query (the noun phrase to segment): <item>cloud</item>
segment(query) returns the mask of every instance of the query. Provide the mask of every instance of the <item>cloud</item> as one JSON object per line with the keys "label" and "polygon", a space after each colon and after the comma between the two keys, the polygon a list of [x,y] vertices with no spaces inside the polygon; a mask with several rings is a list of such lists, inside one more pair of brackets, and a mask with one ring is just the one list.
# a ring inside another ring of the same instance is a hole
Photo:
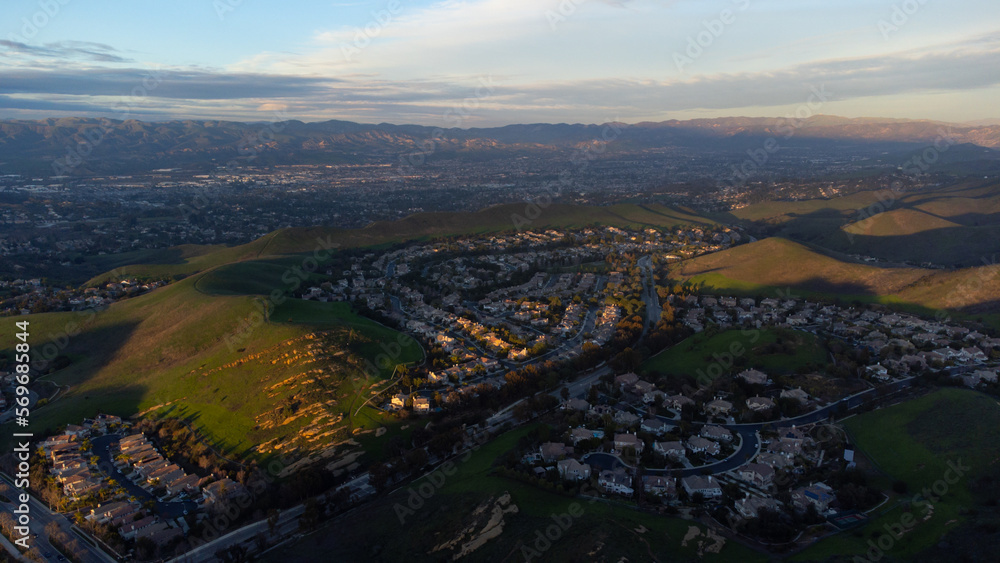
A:
{"label": "cloud", "polygon": [[[806,102],[813,88],[822,88],[836,101],[854,100],[938,92],[953,93],[988,88],[1000,84],[1000,74],[988,70],[1000,68],[1000,34],[990,34],[955,43],[890,54],[821,60],[765,71],[696,75],[686,79],[653,80],[623,77],[548,80],[512,75],[493,76],[487,89],[474,78],[456,75],[409,79],[374,73],[343,74],[333,77],[287,73],[237,72],[218,69],[167,69],[154,72],[136,68],[76,68],[48,69],[16,68],[5,71],[0,86],[0,110],[43,109],[46,102],[57,111],[78,111],[92,115],[114,105],[115,99],[130,98],[135,110],[174,116],[223,117],[231,119],[258,119],[261,113],[283,107],[289,116],[314,119],[331,118],[450,125],[445,115],[464,114],[461,126],[532,121],[601,121],[615,119],[630,121],[664,118],[672,112],[789,106]],[[37,98],[39,106],[28,108],[30,98]],[[987,115],[994,110],[984,107],[980,113]]]}
{"label": "cloud", "polygon": [[107,63],[130,63],[135,61],[129,58],[121,56],[113,47],[98,43],[78,41],[66,41],[41,45],[30,45],[19,42],[7,40],[0,40],[0,46],[5,48],[0,55],[5,57],[22,56],[45,59],[80,60]]}

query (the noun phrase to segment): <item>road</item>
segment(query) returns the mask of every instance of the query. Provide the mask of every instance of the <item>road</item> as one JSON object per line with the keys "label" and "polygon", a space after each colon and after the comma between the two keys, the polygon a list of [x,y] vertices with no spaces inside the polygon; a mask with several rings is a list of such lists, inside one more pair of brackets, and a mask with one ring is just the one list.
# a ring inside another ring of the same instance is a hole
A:
{"label": "road", "polygon": [[[30,545],[37,547],[42,554],[49,554],[47,560],[56,562],[59,553],[47,540],[47,535],[44,530],[49,523],[54,522],[59,526],[62,531],[71,537],[76,538],[83,551],[83,563],[113,563],[115,560],[83,539],[73,532],[71,522],[61,514],[51,512],[45,504],[30,496],[28,505],[30,512],[31,521],[29,525],[32,533],[38,536],[30,540]],[[15,500],[13,497],[18,489],[14,488],[13,482],[7,475],[2,475],[2,480],[13,488],[10,494],[11,500]],[[0,510],[13,514],[16,505],[0,502]]]}
{"label": "road", "polygon": [[155,496],[138,485],[121,472],[114,465],[110,450],[110,446],[119,442],[120,434],[110,434],[92,439],[93,452],[100,458],[103,468],[109,473],[109,477],[116,481],[132,495],[136,497],[141,503],[150,500],[155,501],[155,512],[164,520],[172,520],[182,516],[187,512],[193,512],[197,510],[197,504],[192,501],[183,501],[164,502],[157,500]]}
{"label": "road", "polygon": [[644,338],[648,330],[654,326],[660,320],[662,313],[662,309],[660,305],[653,276],[651,254],[637,260],[637,264],[642,271],[643,285],[642,299],[646,307],[646,321],[644,324],[642,336]]}
{"label": "road", "polygon": [[[235,530],[210,542],[195,548],[181,556],[173,559],[168,563],[193,563],[210,562],[218,560],[215,555],[219,550],[226,549],[236,545],[242,545],[255,552],[257,548],[256,541],[257,535],[261,533],[271,536],[266,518]],[[275,534],[279,537],[290,536],[298,531],[298,518],[304,511],[304,505],[300,505],[283,511],[279,515]]]}

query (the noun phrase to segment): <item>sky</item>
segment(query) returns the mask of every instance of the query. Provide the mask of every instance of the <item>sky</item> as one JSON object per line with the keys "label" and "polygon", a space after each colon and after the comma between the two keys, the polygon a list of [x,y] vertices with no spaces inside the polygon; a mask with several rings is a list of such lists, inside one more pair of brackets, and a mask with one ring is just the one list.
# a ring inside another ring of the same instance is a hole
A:
{"label": "sky", "polygon": [[805,116],[817,114],[969,122],[1000,118],[1000,2],[993,0],[359,0],[278,2],[261,0],[4,0],[0,6],[0,119],[34,119],[74,116],[157,121],[176,119],[253,121],[338,119],[368,123],[407,123],[462,128],[524,123],[586,123],[659,121],[730,116]]}

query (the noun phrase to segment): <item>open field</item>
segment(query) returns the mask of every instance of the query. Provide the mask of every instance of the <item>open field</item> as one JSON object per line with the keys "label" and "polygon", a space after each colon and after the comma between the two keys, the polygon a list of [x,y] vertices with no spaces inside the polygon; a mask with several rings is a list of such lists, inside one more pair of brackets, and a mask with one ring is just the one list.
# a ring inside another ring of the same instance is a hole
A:
{"label": "open field", "polygon": [[[699,370],[704,371],[708,365],[717,362],[716,357],[733,357],[732,350],[737,349],[745,352],[738,355],[732,368],[736,372],[751,368],[760,369],[770,374],[791,374],[801,369],[818,370],[827,362],[827,354],[815,335],[805,332],[782,329],[766,329],[762,330],[730,330],[708,337],[703,333],[699,333],[648,359],[640,368],[641,373],[659,373],[671,376],[692,376]],[[780,351],[769,349],[780,341],[786,348]]]}
{"label": "open field", "polygon": [[[905,511],[905,501],[939,481],[952,480],[938,500],[930,505],[913,503],[912,514],[917,523],[887,552],[890,560],[919,560],[919,553],[941,541],[942,535],[966,522],[963,512],[975,504],[968,487],[974,479],[987,474],[997,475],[1000,453],[993,445],[1000,439],[1000,407],[994,399],[976,392],[957,389],[942,389],[920,398],[848,419],[845,425],[857,447],[885,476],[885,485],[897,480],[906,482],[909,493],[895,496],[883,509],[877,510],[873,519],[864,529],[842,533],[816,544],[794,558],[799,561],[819,561],[837,555],[844,561],[869,549],[868,541],[885,533],[884,526],[899,523]],[[970,469],[957,480],[952,468],[960,463]]]}
{"label": "open field", "polygon": [[[477,508],[489,507],[485,502],[508,493],[518,512],[506,513],[500,534],[461,560],[466,561],[524,561],[521,550],[522,545],[534,545],[536,533],[552,524],[551,514],[567,513],[575,503],[584,511],[536,561],[619,561],[622,556],[631,561],[665,560],[674,561],[697,561],[696,540],[682,548],[681,543],[690,526],[702,527],[681,519],[636,512],[626,507],[572,498],[543,490],[517,481],[492,475],[491,466],[496,458],[515,446],[518,440],[532,431],[530,427],[510,431],[464,459],[455,460],[455,473],[432,478],[426,477],[358,509],[347,517],[331,523],[278,553],[272,552],[267,560],[274,561],[302,558],[321,550],[332,561],[439,561],[447,557],[448,551],[429,553],[434,547],[452,538],[475,519],[473,515]],[[738,544],[727,541],[720,554],[705,554],[705,561],[763,561],[767,559]],[[419,506],[410,513],[405,512],[411,491],[422,486],[435,492]],[[403,510],[401,523],[396,510]]]}

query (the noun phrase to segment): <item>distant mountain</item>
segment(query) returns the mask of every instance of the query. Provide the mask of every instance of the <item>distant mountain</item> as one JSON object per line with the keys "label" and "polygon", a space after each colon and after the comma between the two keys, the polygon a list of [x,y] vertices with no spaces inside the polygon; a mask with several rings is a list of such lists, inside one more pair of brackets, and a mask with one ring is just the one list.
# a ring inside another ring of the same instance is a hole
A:
{"label": "distant mountain", "polygon": [[52,118],[38,121],[0,120],[0,171],[9,172],[54,173],[105,173],[157,167],[197,164],[209,167],[238,159],[259,164],[333,163],[371,161],[396,162],[410,154],[433,157],[498,156],[536,152],[567,151],[605,140],[609,151],[625,152],[667,148],[740,153],[772,136],[784,146],[849,150],[911,152],[946,137],[951,142],[1000,149],[1000,124],[964,125],[925,121],[817,116],[802,120],[742,117],[634,124],[528,124],[489,128],[447,129],[418,125],[362,124],[344,121],[255,123],[189,120],[162,122],[123,121],[85,118]]}

